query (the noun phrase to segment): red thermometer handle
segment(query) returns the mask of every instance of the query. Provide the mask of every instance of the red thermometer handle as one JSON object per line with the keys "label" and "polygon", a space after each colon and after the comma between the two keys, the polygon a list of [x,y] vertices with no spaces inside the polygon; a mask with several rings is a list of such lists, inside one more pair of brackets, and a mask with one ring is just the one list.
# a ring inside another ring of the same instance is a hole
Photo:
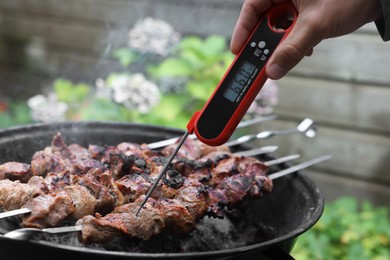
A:
{"label": "red thermometer handle", "polygon": [[195,113],[187,125],[187,129],[189,133],[195,133],[199,140],[206,144],[213,146],[222,145],[228,140],[247,111],[267,79],[265,68],[267,62],[276,48],[287,36],[293,28],[298,15],[295,8],[291,2],[284,2],[284,3],[273,5],[262,17],[238,55],[237,55],[203,108]]}

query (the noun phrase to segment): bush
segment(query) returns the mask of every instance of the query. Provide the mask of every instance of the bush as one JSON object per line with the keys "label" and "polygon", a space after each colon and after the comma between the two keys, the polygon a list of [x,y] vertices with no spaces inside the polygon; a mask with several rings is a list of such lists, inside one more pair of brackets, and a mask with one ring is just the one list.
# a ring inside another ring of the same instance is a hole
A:
{"label": "bush", "polygon": [[355,198],[347,197],[343,197],[333,202],[326,204],[323,215],[317,223],[309,230],[299,237],[292,251],[292,256],[297,259],[302,260],[309,259],[311,260],[316,259],[320,260],[324,259],[351,260],[385,260],[390,259],[390,222],[387,208],[379,207],[374,207],[372,203],[366,201],[360,202]]}

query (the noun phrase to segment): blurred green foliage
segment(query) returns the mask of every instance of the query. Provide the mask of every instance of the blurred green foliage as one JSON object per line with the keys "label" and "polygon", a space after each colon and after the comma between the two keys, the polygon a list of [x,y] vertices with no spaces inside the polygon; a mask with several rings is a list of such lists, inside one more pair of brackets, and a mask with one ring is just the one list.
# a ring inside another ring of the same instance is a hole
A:
{"label": "blurred green foliage", "polygon": [[67,118],[71,120],[77,120],[81,119],[80,112],[82,112],[83,106],[89,98],[90,94],[92,91],[92,87],[85,83],[74,83],[70,80],[59,78],[54,81],[53,86],[53,90],[58,100],[67,104],[68,108],[67,114]]}
{"label": "blurred green foliage", "polygon": [[298,238],[292,252],[293,257],[300,260],[331,260],[335,259],[340,260],[386,260],[390,259],[390,221],[387,208],[380,207],[376,207],[370,202],[359,202],[356,198],[348,197],[343,197],[333,202],[326,204],[323,215],[317,223],[309,230]]}
{"label": "blurred green foliage", "polygon": [[156,106],[150,114],[145,117],[146,123],[155,123],[160,125],[164,125],[184,128],[194,112],[201,109],[227,69],[234,57],[229,50],[226,39],[223,36],[213,35],[203,39],[196,36],[188,36],[182,39],[171,55],[166,58],[159,64],[150,64],[146,69],[149,75],[154,81],[158,82],[168,78],[172,79],[177,78],[186,78],[184,88],[176,93],[168,93],[163,95],[160,104]]}
{"label": "blurred green foliage", "polygon": [[6,103],[2,102],[3,105],[1,105],[2,109],[0,109],[0,128],[6,128],[14,126],[32,123],[32,120],[30,116],[30,112],[28,107],[26,103],[21,101],[10,101]]}
{"label": "blurred green foliage", "polygon": [[71,105],[74,104],[78,104],[84,102],[84,101],[88,96],[90,92],[91,88],[88,84],[82,83],[73,84],[70,80],[62,79],[61,78],[56,80],[55,81],[53,85],[54,92],[55,92],[58,99],[59,100]]}
{"label": "blurred green foliage", "polygon": [[138,56],[136,52],[129,48],[123,47],[124,48],[119,48],[115,50],[114,50],[112,54],[113,58],[117,59],[120,64],[124,67],[127,67],[138,59],[137,56]]}
{"label": "blurred green foliage", "polygon": [[[101,120],[131,122],[160,125],[181,128],[185,128],[187,123],[195,111],[200,110],[218,83],[220,79],[232,61],[234,57],[229,50],[227,41],[223,36],[213,35],[203,39],[197,36],[188,36],[183,38],[167,57],[160,57],[138,53],[128,47],[118,49],[113,51],[113,57],[123,66],[121,74],[131,75],[139,70],[139,66],[147,79],[153,82],[158,86],[164,81],[179,82],[180,89],[173,91],[162,91],[161,100],[149,113],[141,113],[127,108],[108,97],[98,97],[94,96],[96,86],[63,78],[58,78],[53,82],[52,91],[60,102],[66,103],[68,107],[66,114],[66,120]],[[7,127],[21,124],[32,123],[28,106],[22,102],[15,103],[11,101],[6,111],[0,111],[0,127]],[[111,72],[104,81],[108,82],[119,72]]]}

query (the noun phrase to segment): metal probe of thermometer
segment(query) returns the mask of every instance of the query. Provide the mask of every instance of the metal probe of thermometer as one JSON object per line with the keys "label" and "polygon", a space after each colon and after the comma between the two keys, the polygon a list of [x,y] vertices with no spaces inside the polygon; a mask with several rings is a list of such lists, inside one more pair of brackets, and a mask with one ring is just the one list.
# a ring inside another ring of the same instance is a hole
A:
{"label": "metal probe of thermometer", "polygon": [[287,36],[293,28],[298,15],[295,8],[291,2],[284,2],[272,6],[265,12],[238,55],[237,55],[203,108],[199,111],[195,112],[187,125],[187,131],[180,140],[175,150],[169,158],[163,169],[146,195],[136,214],[137,216],[166,172],[175,156],[189,135],[194,133],[201,142],[211,146],[218,146],[224,144],[231,136],[239,123],[245,114],[267,79],[265,71],[266,64],[276,48]]}

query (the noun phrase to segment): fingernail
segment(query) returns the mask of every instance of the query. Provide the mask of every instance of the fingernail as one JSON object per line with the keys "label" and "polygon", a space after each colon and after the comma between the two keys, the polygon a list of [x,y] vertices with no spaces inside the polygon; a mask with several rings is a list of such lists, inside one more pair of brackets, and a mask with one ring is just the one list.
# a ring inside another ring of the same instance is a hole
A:
{"label": "fingernail", "polygon": [[283,77],[283,76],[287,74],[287,70],[279,65],[277,64],[271,64],[267,70],[267,76],[273,79],[279,79]]}

